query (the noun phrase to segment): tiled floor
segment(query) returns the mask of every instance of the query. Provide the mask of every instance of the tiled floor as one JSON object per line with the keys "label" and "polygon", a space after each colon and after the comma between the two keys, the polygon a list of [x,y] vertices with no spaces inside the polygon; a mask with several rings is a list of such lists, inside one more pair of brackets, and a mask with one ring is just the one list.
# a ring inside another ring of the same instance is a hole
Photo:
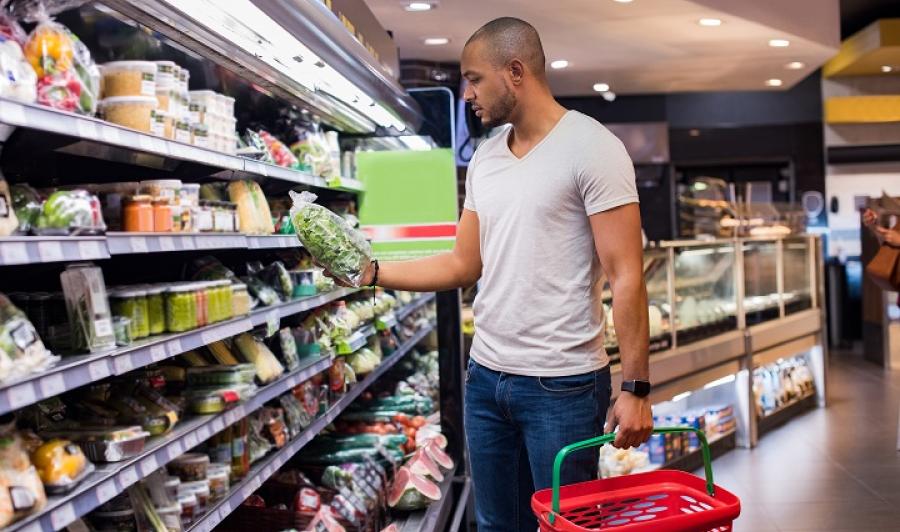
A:
{"label": "tiled floor", "polygon": [[833,355],[829,371],[829,407],[812,411],[763,436],[754,450],[735,450],[714,461],[716,483],[737,494],[742,500],[742,513],[735,525],[735,531],[900,531],[900,454],[896,450],[898,411],[900,407],[900,372],[887,372],[852,355]]}

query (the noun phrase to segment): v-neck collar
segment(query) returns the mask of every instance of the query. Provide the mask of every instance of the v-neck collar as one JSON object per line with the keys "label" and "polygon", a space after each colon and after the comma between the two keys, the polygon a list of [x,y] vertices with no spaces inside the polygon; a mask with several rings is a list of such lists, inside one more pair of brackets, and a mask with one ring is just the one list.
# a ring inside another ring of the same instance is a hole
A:
{"label": "v-neck collar", "polygon": [[554,133],[559,127],[574,111],[568,109],[564,114],[544,137],[540,141],[521,157],[516,156],[512,151],[509,144],[509,136],[513,130],[513,126],[510,126],[504,136],[503,143],[507,153],[511,157],[517,162],[521,162],[525,160],[541,147]]}

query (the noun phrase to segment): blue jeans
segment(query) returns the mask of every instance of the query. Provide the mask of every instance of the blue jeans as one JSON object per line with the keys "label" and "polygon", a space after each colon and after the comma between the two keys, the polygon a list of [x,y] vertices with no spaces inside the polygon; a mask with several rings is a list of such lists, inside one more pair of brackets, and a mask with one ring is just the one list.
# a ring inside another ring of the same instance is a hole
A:
{"label": "blue jeans", "polygon": [[[530,377],[496,372],[469,360],[466,377],[465,414],[465,430],[475,493],[476,517],[479,532],[512,531],[534,532],[539,527],[529,504],[533,492],[551,486],[553,461],[557,452],[565,445],[601,434],[611,395],[611,379],[608,367],[591,373],[562,377]],[[573,453],[564,464],[561,477],[562,485],[594,479],[597,475],[598,455],[596,448]]]}

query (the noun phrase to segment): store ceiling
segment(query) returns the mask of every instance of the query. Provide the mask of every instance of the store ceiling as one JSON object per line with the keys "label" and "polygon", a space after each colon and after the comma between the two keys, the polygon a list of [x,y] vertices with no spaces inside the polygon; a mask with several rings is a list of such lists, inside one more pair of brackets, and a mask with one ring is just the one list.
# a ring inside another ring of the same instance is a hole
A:
{"label": "store ceiling", "polygon": [[[835,54],[840,43],[839,0],[635,0],[626,3],[610,0],[427,0],[436,7],[426,12],[409,12],[405,8],[409,0],[365,0],[384,27],[393,33],[402,58],[449,62],[457,61],[465,41],[481,24],[500,16],[516,16],[533,23],[541,34],[548,60],[569,60],[568,68],[548,72],[555,94],[565,96],[596,94],[592,90],[594,83],[608,83],[617,94],[737,90],[783,90],[791,87]],[[424,38],[445,36],[451,42],[440,46],[425,45]],[[716,27],[699,26],[700,18],[719,18],[723,23]],[[787,39],[791,46],[779,48],[769,46],[770,39]],[[792,71],[785,66],[792,62],[803,62],[803,67]],[[781,86],[767,86],[766,80],[782,79]]]}

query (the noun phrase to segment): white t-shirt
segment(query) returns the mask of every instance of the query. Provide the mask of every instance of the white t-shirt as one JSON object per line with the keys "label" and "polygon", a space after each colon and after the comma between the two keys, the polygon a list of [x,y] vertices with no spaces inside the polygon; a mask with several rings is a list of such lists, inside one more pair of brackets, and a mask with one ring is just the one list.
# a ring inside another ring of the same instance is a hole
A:
{"label": "white t-shirt", "polygon": [[483,267],[480,289],[474,303],[476,331],[470,356],[487,368],[513,374],[550,377],[574,375],[594,371],[609,364],[603,344],[605,318],[601,298],[601,273],[588,216],[626,204],[638,202],[633,165],[621,141],[597,121],[576,111],[568,111],[545,138],[520,160],[508,148],[508,131],[484,141],[473,157],[467,171],[465,208],[478,214],[480,229],[480,245]]}

